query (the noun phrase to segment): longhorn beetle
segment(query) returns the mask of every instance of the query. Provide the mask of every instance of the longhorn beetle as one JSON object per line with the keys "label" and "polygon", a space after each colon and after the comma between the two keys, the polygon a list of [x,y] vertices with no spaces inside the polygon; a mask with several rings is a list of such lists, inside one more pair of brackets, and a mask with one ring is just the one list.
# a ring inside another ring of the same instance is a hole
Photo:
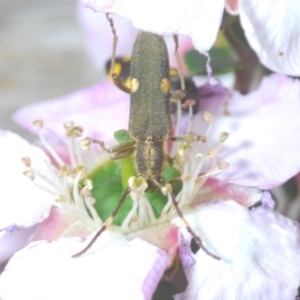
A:
{"label": "longhorn beetle", "polygon": [[[137,175],[145,180],[147,184],[146,192],[152,192],[159,188],[164,188],[164,181],[162,174],[166,158],[166,154],[164,150],[164,143],[169,140],[174,141],[194,142],[200,140],[201,136],[190,134],[180,137],[171,137],[171,130],[169,106],[170,98],[181,99],[185,96],[183,75],[180,76],[182,89],[170,94],[169,58],[167,48],[163,37],[149,32],[140,31],[137,37],[132,51],[131,70],[130,76],[131,80],[130,88],[126,86],[120,77],[116,74],[112,72],[112,77],[115,85],[125,92],[130,94],[130,103],[129,134],[132,142],[118,145],[109,149],[105,148],[104,143],[100,143],[104,150],[108,151],[112,155],[113,159],[123,158],[133,153]],[[87,246],[73,257],[79,256],[87,251],[101,234],[112,222],[130,191],[130,186],[124,192],[116,207],[109,218],[105,222]],[[221,259],[212,254],[202,245],[202,241],[192,230],[185,219],[177,203],[174,193],[170,191],[173,206],[188,231],[192,236],[197,244],[209,255],[217,259]],[[114,70],[117,37],[112,18],[107,14],[107,18],[110,23],[114,37],[112,60],[112,70]],[[178,39],[176,35],[174,38],[176,47],[175,54],[180,69],[179,55],[177,51],[178,47]]]}
{"label": "longhorn beetle", "polygon": [[[123,56],[121,57],[115,57],[115,63],[114,72],[122,79],[127,87],[130,87],[130,74],[131,56]],[[193,77],[184,77],[184,82],[186,90],[186,95],[181,100],[182,105],[187,100],[192,100],[196,103],[192,107],[193,114],[197,114],[200,100],[200,95],[198,91],[197,87],[192,78]],[[175,91],[181,88],[181,82],[178,70],[170,67],[170,90]],[[111,79],[112,63],[110,58],[105,65],[106,72],[110,80]],[[170,112],[174,114],[177,109],[177,101],[171,101],[170,106]],[[184,107],[183,105],[182,110],[183,113],[189,113],[189,107]]]}

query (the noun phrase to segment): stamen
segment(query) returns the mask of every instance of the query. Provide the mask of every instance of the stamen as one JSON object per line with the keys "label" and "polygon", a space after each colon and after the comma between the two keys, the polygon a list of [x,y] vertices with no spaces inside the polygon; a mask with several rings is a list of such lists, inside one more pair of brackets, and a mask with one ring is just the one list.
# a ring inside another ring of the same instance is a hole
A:
{"label": "stamen", "polygon": [[81,175],[81,173],[78,173],[74,180],[73,187],[73,200],[78,211],[79,211],[85,215],[88,216],[88,214],[85,208],[84,202],[82,198],[79,193],[79,182]]}
{"label": "stamen", "polygon": [[223,161],[221,161],[218,165],[219,169],[224,170],[228,168],[229,166],[229,164],[227,162]]}
{"label": "stamen", "polygon": [[61,159],[57,154],[55,151],[48,143],[44,138],[44,137],[42,134],[43,124],[42,120],[36,120],[35,122],[34,120],[34,125],[36,125],[39,130],[38,129],[38,134],[40,141],[41,139],[42,144],[47,150],[53,158],[57,163],[60,166],[64,165],[63,161]]}
{"label": "stamen", "polygon": [[88,138],[86,138],[80,141],[81,148],[84,150],[86,150],[90,149],[90,147],[92,143],[92,139]]}
{"label": "stamen", "polygon": [[31,166],[31,161],[29,157],[25,157],[21,159],[25,166],[28,168]]}
{"label": "stamen", "polygon": [[213,118],[212,114],[207,111],[206,110],[203,114],[203,119],[205,123],[209,124],[213,122]]}
{"label": "stamen", "polygon": [[103,222],[99,216],[96,210],[93,205],[97,202],[96,201],[93,197],[87,196],[89,197],[84,197],[84,201],[90,213],[91,214],[94,221],[97,226],[97,229],[99,229],[103,223]]}
{"label": "stamen", "polygon": [[157,223],[157,221],[153,211],[152,207],[149,202],[145,195],[145,191],[148,186],[147,182],[141,177],[133,176],[129,178],[128,183],[130,190],[130,195],[133,202],[133,206],[123,222],[121,228],[126,232],[138,229],[148,225]]}
{"label": "stamen", "polygon": [[225,132],[221,132],[219,136],[220,143],[221,142],[223,142],[228,138],[229,134],[230,133],[228,133],[224,131]]}

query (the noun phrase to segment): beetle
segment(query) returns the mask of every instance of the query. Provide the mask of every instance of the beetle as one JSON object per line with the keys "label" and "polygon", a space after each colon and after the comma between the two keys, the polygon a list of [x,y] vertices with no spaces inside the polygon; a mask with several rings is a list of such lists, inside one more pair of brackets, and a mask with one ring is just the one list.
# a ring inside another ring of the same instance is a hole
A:
{"label": "beetle", "polygon": [[[127,87],[130,88],[130,76],[131,56],[121,56],[115,58],[114,73],[118,75],[122,80]],[[192,77],[188,76],[184,78],[186,94],[181,100],[182,105],[186,100],[193,100],[194,104],[192,107],[193,114],[197,114],[200,101],[200,95],[197,87]],[[170,89],[171,93],[177,90],[181,89],[181,83],[179,74],[178,69],[170,68]],[[105,65],[105,69],[109,79],[111,79],[111,75],[112,65],[110,58]],[[176,102],[170,101],[170,113],[175,114],[177,110]],[[189,108],[182,107],[182,113],[189,113]]]}
{"label": "beetle", "polygon": [[[170,94],[170,75],[169,60],[167,48],[164,38],[161,36],[150,32],[140,31],[138,34],[132,50],[130,78],[130,88],[125,84],[120,76],[112,71],[112,78],[116,86],[125,92],[130,94],[130,102],[129,133],[131,141],[127,143],[117,145],[109,149],[106,149],[103,142],[99,142],[102,148],[110,153],[113,159],[120,159],[132,154],[136,169],[137,176],[143,179],[147,184],[146,192],[152,192],[159,188],[164,189],[164,180],[162,175],[167,157],[164,149],[166,141],[183,141],[187,143],[198,141],[202,138],[195,134],[187,134],[186,136],[176,137],[171,137],[170,106],[170,98],[181,100],[185,96],[183,74],[180,75],[182,89],[174,92]],[[116,207],[109,218],[105,222],[93,238],[83,250],[72,256],[76,257],[86,252],[107,227],[112,223],[115,216],[124,202],[126,197],[131,191],[129,186],[124,192]],[[185,219],[178,205],[173,192],[169,190],[172,199],[172,203],[178,215],[186,228],[198,245],[201,248],[209,255],[219,260],[220,258],[209,252],[203,245],[201,240],[192,230]],[[115,60],[115,53],[117,41],[117,37],[112,18],[107,15],[109,21],[114,35],[114,42],[112,58],[112,70],[114,70]],[[178,62],[179,56],[177,51],[178,45],[178,38],[174,37],[176,48],[175,53]]]}

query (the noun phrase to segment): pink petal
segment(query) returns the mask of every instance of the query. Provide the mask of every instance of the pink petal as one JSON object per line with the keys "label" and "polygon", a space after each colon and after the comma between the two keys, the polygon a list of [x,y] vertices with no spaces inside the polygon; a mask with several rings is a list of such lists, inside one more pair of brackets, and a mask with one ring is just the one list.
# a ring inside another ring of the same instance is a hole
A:
{"label": "pink petal", "polygon": [[[229,168],[219,174],[217,178],[227,182],[247,186],[258,187],[262,189],[269,189],[281,184],[300,171],[300,142],[300,121],[299,117],[300,105],[300,85],[298,80],[291,79],[283,75],[274,74],[264,78],[258,90],[244,96],[236,92],[219,93],[214,96],[201,99],[201,111],[208,110],[214,115],[213,130],[207,140],[215,142],[207,144],[207,147],[216,147],[218,136],[221,131],[226,131],[230,134],[218,156],[218,160],[224,160],[229,163]],[[200,116],[194,118],[193,131],[203,133],[205,126]]]}
{"label": "pink petal", "polygon": [[15,113],[13,117],[16,122],[25,128],[35,133],[37,129],[33,126],[32,122],[37,119],[43,119],[46,128],[49,128],[51,131],[49,136],[53,142],[56,138],[59,141],[66,136],[66,133],[63,124],[68,121],[74,121],[76,125],[82,126],[85,129],[83,135],[101,139],[105,141],[111,140],[115,131],[128,128],[129,102],[129,95],[121,91],[113,84],[107,80],[90,88],[78,91],[63,97],[46,101],[28,106],[22,108]]}
{"label": "pink petal", "polygon": [[300,76],[300,32],[299,21],[300,17],[299,2],[295,0],[276,0],[278,1],[269,0],[265,1],[255,0],[249,1],[240,1],[240,9],[239,9],[241,21],[243,27],[247,38],[251,46],[260,58],[261,62],[269,68],[274,71],[296,76]]}
{"label": "pink petal", "polygon": [[179,228],[169,223],[164,223],[156,226],[149,227],[130,233],[126,235],[127,239],[131,240],[135,238],[139,238],[152,244],[167,252],[168,256],[168,269],[172,265],[175,255],[177,254],[180,242],[179,235]]}
{"label": "pink petal", "polygon": [[191,0],[187,1],[175,0],[168,0],[162,1],[156,0],[150,1],[130,0],[119,0],[115,1],[99,0],[83,0],[83,3],[88,7],[96,11],[110,12],[121,16],[131,20],[133,26],[142,30],[153,32],[160,34],[170,34],[177,33],[191,36],[195,47],[201,52],[209,50],[215,41],[220,24],[224,7],[224,0],[218,0],[209,1],[201,0]]}
{"label": "pink petal", "polygon": [[2,300],[18,299],[27,300],[32,299],[57,300],[74,299],[110,299],[150,299],[166,267],[167,257],[165,252],[154,246],[138,239],[129,242],[120,234],[106,231],[89,252],[77,259],[70,256],[84,247],[83,243],[77,240],[65,239],[49,243],[39,242],[33,243],[15,255],[10,261],[0,278],[0,296]]}
{"label": "pink petal", "polygon": [[30,144],[15,134],[4,131],[0,131],[1,154],[0,159],[0,163],[2,170],[0,174],[0,179],[2,186],[2,196],[0,202],[0,229],[4,229],[12,231],[19,227],[29,227],[40,222],[48,216],[52,204],[54,200],[52,196],[37,188],[28,177],[24,176],[23,172],[27,169],[21,160],[24,157],[30,157],[33,167],[38,169],[44,173],[46,173],[44,161],[49,159],[41,149]]}
{"label": "pink petal", "polygon": [[215,260],[200,250],[196,254],[188,253],[196,261],[187,271],[189,284],[186,290],[178,299],[205,299],[209,300],[236,299],[250,300],[255,299],[295,299],[300,278],[300,254],[299,250],[300,244],[300,232],[298,223],[284,217],[265,205],[250,211],[233,201],[223,201],[196,207],[194,212],[186,216],[189,223],[202,238],[209,250],[221,257],[221,260]]}
{"label": "pink petal", "polygon": [[227,12],[233,15],[239,14],[238,13],[239,8],[239,4],[238,0],[225,0],[225,5]]}
{"label": "pink petal", "polygon": [[262,196],[262,192],[260,189],[252,187],[247,187],[239,185],[227,183],[219,180],[215,178],[208,178],[208,179],[196,195],[194,201],[193,199],[192,205],[197,205],[214,201],[215,199],[224,200],[233,200],[246,207],[250,207],[254,205],[261,200]]}
{"label": "pink petal", "polygon": [[31,240],[32,241],[43,240],[52,241],[61,237],[79,237],[83,238],[90,234],[92,230],[76,213],[71,211],[58,208],[52,208],[52,209],[48,218],[44,220],[40,223]]}

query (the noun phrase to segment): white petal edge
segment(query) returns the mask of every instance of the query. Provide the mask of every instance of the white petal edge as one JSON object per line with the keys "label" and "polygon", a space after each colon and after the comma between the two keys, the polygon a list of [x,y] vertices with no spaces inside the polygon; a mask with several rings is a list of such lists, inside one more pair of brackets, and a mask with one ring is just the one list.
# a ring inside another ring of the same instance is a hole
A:
{"label": "white petal edge", "polygon": [[0,229],[14,230],[14,227],[29,227],[45,219],[49,214],[54,198],[47,193],[34,186],[31,180],[22,173],[27,169],[21,160],[24,157],[29,157],[32,162],[32,166],[45,173],[45,160],[48,160],[46,154],[38,147],[31,145],[16,134],[6,131],[0,131],[1,154],[0,159],[1,168],[0,179],[2,186],[2,190],[0,202]]}
{"label": "white petal edge", "polygon": [[81,250],[84,244],[76,239],[61,239],[52,243],[42,242],[32,243],[13,257],[0,277],[0,296],[2,300],[11,300],[20,299],[24,300],[41,299],[45,300],[86,299],[125,299],[125,298],[150,300],[153,293],[165,269],[167,262],[167,256],[165,252],[154,246],[138,239],[127,241],[123,235],[117,233],[105,232],[88,253],[74,259],[71,255]]}
{"label": "white petal edge", "polygon": [[[300,255],[299,251],[300,243],[300,235],[299,224],[275,212],[267,204],[250,211],[233,201],[213,203],[196,207],[192,214],[184,214],[190,225],[201,237],[205,244],[211,252],[221,257],[219,261],[212,258],[201,250],[194,255],[190,253],[196,262],[187,271],[189,285],[185,292],[175,299],[204,299],[208,300],[237,299],[249,300],[256,299],[266,300],[289,299],[295,299],[300,278]],[[267,199],[269,194],[265,192]]]}
{"label": "white petal edge", "polygon": [[150,1],[130,0],[109,1],[103,0],[82,0],[86,6],[96,11],[110,12],[131,20],[133,26],[142,30],[162,34],[171,34],[175,33],[179,34],[188,35],[191,37],[195,47],[201,52],[209,50],[215,41],[220,24],[224,8],[224,0],[214,0],[210,1],[202,0],[189,0],[185,1],[179,0],[167,0],[163,1],[157,0]]}
{"label": "white petal edge", "polygon": [[299,24],[300,14],[299,2],[295,0],[266,0],[262,1],[258,0],[252,0],[250,1],[240,1],[239,11],[242,26],[249,43],[257,54],[263,64],[275,72],[284,73],[289,75],[300,76],[300,28]]}

